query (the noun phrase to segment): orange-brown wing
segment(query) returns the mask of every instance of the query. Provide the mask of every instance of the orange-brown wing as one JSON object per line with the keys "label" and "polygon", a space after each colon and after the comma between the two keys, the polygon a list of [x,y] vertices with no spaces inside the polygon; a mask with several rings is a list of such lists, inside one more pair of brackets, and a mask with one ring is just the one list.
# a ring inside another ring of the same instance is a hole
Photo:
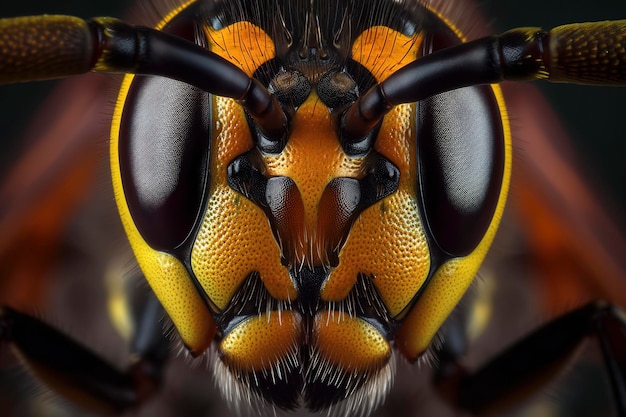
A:
{"label": "orange-brown wing", "polygon": [[108,95],[110,80],[99,75],[91,75],[64,82],[46,102],[26,135],[27,151],[8,171],[0,186],[0,228],[2,235],[0,242],[0,301],[17,307],[36,304],[40,299],[53,264],[59,258],[61,240],[78,208],[94,190],[96,179],[103,170],[106,153]]}
{"label": "orange-brown wing", "polygon": [[507,96],[514,125],[519,126],[517,132],[518,138],[510,203],[526,236],[532,257],[530,261],[538,271],[540,294],[546,307],[553,313],[593,299],[605,299],[626,307],[626,239],[623,233],[623,219],[610,217],[616,210],[597,187],[587,178],[582,175],[584,171],[569,144],[567,135],[550,108],[537,90],[526,85],[507,85]]}
{"label": "orange-brown wing", "polygon": [[[504,87],[514,136],[514,161],[509,206],[512,219],[527,245],[524,259],[516,266],[525,269],[545,310],[545,314],[550,317],[592,298],[605,298],[624,306],[626,289],[626,223],[624,219],[626,199],[623,183],[626,179],[626,169],[624,163],[626,121],[623,117],[623,106],[626,96],[624,89],[570,86],[541,83],[508,84]],[[564,23],[624,18],[626,14],[626,2],[601,2],[591,5],[587,0],[572,0],[567,7],[539,0],[518,1],[512,0],[485,0],[481,4],[500,31],[514,27],[534,25],[550,28]],[[551,108],[537,87],[549,93],[549,100],[555,107]],[[492,255],[499,255],[497,247]],[[578,141],[574,148],[572,140]]]}

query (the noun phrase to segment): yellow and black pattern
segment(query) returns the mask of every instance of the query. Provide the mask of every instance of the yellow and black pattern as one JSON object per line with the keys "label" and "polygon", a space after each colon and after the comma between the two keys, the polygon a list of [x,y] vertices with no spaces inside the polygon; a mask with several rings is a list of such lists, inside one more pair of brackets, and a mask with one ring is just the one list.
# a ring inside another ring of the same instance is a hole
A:
{"label": "yellow and black pattern", "polygon": [[[143,272],[192,354],[201,355],[214,342],[220,358],[216,373],[225,380],[223,391],[235,401],[244,401],[249,389],[261,401],[287,410],[302,403],[317,411],[341,403],[349,410],[368,410],[380,403],[388,390],[393,373],[393,347],[412,362],[427,350],[435,334],[470,285],[492,241],[504,208],[510,173],[510,134],[503,99],[498,87],[472,87],[465,93],[450,92],[423,102],[396,106],[372,132],[358,143],[341,138],[340,113],[363,92],[407,64],[438,49],[462,42],[461,33],[419,2],[321,1],[240,1],[190,1],[160,23],[159,29],[190,39],[216,53],[265,85],[278,99],[288,118],[287,134],[280,140],[268,139],[236,100],[213,96],[180,82],[149,77],[127,76],[120,91],[111,136],[111,160],[116,199],[127,234]],[[479,101],[478,109],[450,120],[456,102]]]}

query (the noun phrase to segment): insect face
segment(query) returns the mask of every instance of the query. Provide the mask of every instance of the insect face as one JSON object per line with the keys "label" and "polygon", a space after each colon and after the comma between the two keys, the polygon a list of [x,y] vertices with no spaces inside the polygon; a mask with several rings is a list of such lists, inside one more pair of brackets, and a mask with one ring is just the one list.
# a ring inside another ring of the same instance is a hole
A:
{"label": "insect face", "polygon": [[403,66],[428,53],[461,42],[462,33],[442,21],[437,11],[412,2],[233,2],[187,2],[159,24],[161,29],[204,45],[268,87],[288,117],[283,137],[269,137],[235,100],[216,97],[180,82],[153,77],[127,76],[122,87],[112,129],[112,172],[120,214],[143,272],[193,355],[201,355],[213,342],[219,358],[215,368],[225,395],[238,402],[247,401],[250,391],[258,401],[288,410],[302,403],[311,410],[321,410],[342,402],[346,410],[370,410],[384,398],[393,377],[392,347],[412,361],[425,352],[438,329],[468,287],[493,238],[504,204],[510,169],[508,122],[502,122],[503,102],[497,87],[475,87],[443,94],[417,104],[396,106],[374,130],[362,138],[345,137],[341,124],[341,114],[362,93]]}
{"label": "insect face", "polygon": [[[168,349],[158,318],[163,305],[190,356],[207,356],[219,388],[233,408],[251,408],[253,413],[301,408],[343,415],[366,415],[381,403],[392,386],[397,358],[411,362],[429,356],[431,344],[442,367],[434,371],[437,388],[449,389],[449,406],[478,413],[518,394],[525,376],[544,378],[546,362],[573,350],[582,329],[609,327],[610,346],[621,350],[621,312],[602,303],[590,304],[541,329],[477,371],[458,360],[465,352],[462,324],[440,348],[435,336],[472,282],[499,226],[511,178],[511,135],[507,113],[511,111],[516,126],[537,127],[542,143],[553,143],[540,110],[522,106],[513,86],[507,86],[507,108],[499,87],[485,84],[505,79],[561,77],[569,71],[568,34],[583,30],[586,39],[598,36],[624,37],[624,21],[567,26],[548,31],[520,29],[466,43],[475,21],[466,1],[318,0],[195,0],[170,2],[155,31],[108,18],[90,20],[55,15],[0,21],[1,42],[0,83],[57,75],[39,59],[55,60],[65,52],[64,46],[53,42],[24,64],[1,65],[30,48],[27,35],[32,28],[71,27],[86,54],[96,51],[91,68],[60,67],[60,74],[69,76],[89,70],[149,74],[126,76],[120,86],[112,123],[110,160],[115,196],[121,219],[139,265],[159,301],[148,295],[136,337],[129,337],[134,358],[129,370],[120,372],[80,344],[11,305],[0,304],[0,342],[13,345],[52,387],[91,407],[124,410],[137,406],[157,390]],[[567,288],[592,288],[594,298],[618,289],[612,300],[620,304],[620,267],[579,224],[567,231],[573,199],[557,185],[545,206],[559,206],[565,220],[552,216],[561,234],[586,243],[580,269],[567,276]],[[624,57],[619,47],[599,49],[618,58],[613,66],[594,59],[594,49],[575,42],[591,71],[565,81],[625,84]],[[525,166],[529,181],[516,186],[535,202],[535,190],[555,183],[549,174],[536,181],[530,166],[545,174],[541,151]],[[528,352],[554,343],[560,352],[529,359]],[[534,140],[527,131],[518,130],[523,147]],[[596,279],[572,279],[589,271],[606,276]],[[543,55],[547,41],[563,54]],[[557,324],[574,336],[561,339]],[[529,369],[508,372],[520,363],[529,364]],[[210,388],[199,383],[203,402]],[[83,358],[80,372],[73,371],[78,356]],[[30,335],[47,334],[44,345]],[[493,304],[489,296],[476,303]]]}

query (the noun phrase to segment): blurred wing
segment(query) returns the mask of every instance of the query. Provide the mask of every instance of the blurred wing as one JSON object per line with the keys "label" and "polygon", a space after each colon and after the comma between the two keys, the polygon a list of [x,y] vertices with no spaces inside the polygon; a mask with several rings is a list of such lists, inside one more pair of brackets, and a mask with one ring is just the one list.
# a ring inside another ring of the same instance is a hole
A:
{"label": "blurred wing", "polygon": [[96,183],[106,169],[108,126],[110,100],[106,100],[110,87],[110,79],[97,75],[89,75],[76,79],[64,81],[44,104],[26,135],[26,152],[9,170],[0,187],[0,228],[2,236],[0,240],[0,303],[5,302],[17,308],[28,305],[35,306],[40,301],[47,284],[44,278],[50,276],[50,271],[61,255],[62,242],[79,207],[85,204],[89,196],[100,190]]}
{"label": "blurred wing", "polygon": [[601,190],[584,177],[584,169],[572,150],[566,133],[552,110],[534,87],[524,84],[507,84],[505,90],[514,133],[515,151],[510,206],[528,243],[530,269],[536,270],[538,293],[548,313],[562,312],[592,299],[604,299],[626,307],[626,241],[621,217],[613,217],[616,210],[606,198]]}

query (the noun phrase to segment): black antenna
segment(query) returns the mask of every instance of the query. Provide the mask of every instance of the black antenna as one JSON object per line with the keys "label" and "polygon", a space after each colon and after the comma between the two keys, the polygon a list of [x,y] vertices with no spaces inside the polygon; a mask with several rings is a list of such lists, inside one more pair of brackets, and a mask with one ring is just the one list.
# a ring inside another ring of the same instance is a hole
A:
{"label": "black antenna", "polygon": [[126,73],[162,76],[188,83],[212,94],[237,99],[255,121],[267,139],[282,142],[286,133],[286,116],[275,98],[263,85],[223,58],[187,40],[150,28],[130,25],[112,18],[95,18],[88,22],[79,18],[67,16],[34,16],[0,20],[0,83],[9,83],[67,77],[92,71],[110,73]]}
{"label": "black antenna", "polygon": [[547,32],[537,28],[517,28],[500,35],[483,38],[438,51],[412,62],[399,70],[361,96],[344,114],[342,121],[343,140],[349,143],[357,143],[367,136],[389,111],[396,105],[419,101],[440,93],[467,86],[495,83],[505,80],[526,80],[545,79],[555,82],[604,85],[626,85],[626,53],[624,47],[626,39],[626,20],[564,25]]}

